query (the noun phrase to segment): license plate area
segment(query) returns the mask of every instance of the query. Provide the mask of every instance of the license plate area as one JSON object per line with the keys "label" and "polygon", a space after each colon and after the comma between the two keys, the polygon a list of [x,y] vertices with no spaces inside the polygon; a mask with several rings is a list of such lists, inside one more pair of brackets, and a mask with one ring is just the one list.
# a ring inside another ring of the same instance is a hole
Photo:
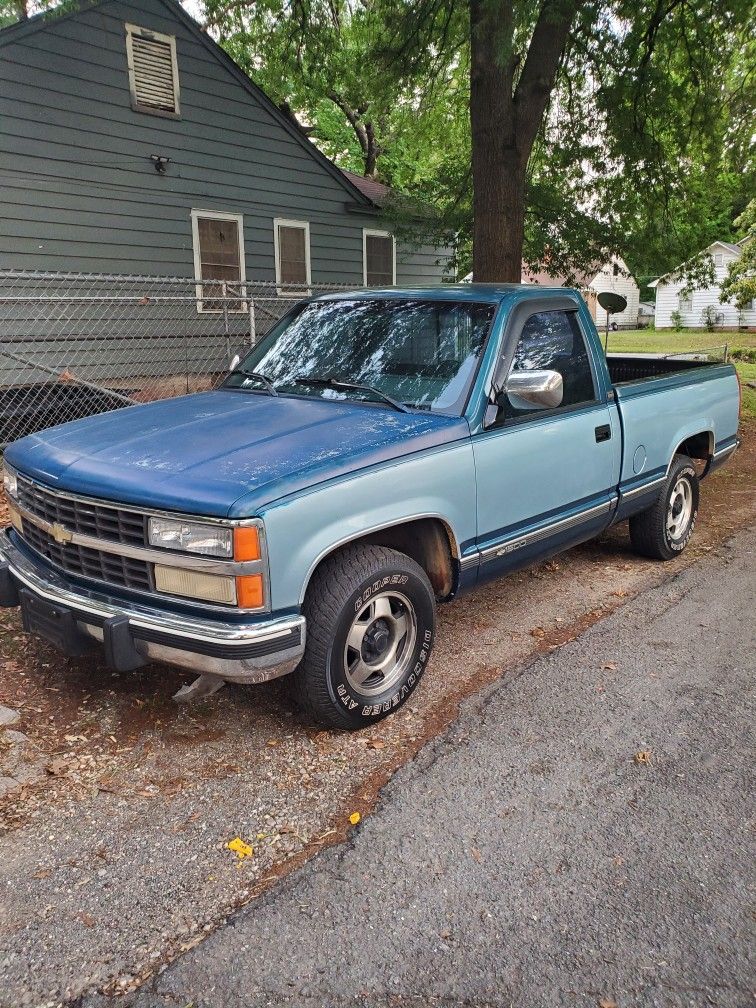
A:
{"label": "license plate area", "polygon": [[60,651],[69,656],[81,656],[93,647],[94,642],[82,633],[77,626],[71,611],[67,608],[40,598],[25,589],[19,591],[21,605],[22,623],[25,631],[36,635],[47,641]]}

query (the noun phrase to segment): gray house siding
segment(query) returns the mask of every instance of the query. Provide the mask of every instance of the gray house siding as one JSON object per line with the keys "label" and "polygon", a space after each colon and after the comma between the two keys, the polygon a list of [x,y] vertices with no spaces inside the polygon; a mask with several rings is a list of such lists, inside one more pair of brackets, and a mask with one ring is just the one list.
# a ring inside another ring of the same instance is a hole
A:
{"label": "gray house siding", "polygon": [[[264,99],[245,88],[240,72],[203,41],[171,5],[158,0],[112,0],[69,16],[48,19],[42,27],[27,25],[8,30],[0,48],[0,177],[1,181],[0,268],[194,276],[191,209],[243,214],[247,281],[275,281],[273,218],[309,221],[312,283],[363,283],[362,229],[383,227],[373,208],[286,125]],[[124,27],[127,22],[175,37],[181,96],[181,118],[171,119],[138,112],[131,108]],[[440,282],[447,256],[441,249],[397,247],[397,283]],[[164,176],[157,174],[149,157],[156,154],[172,159]]]}

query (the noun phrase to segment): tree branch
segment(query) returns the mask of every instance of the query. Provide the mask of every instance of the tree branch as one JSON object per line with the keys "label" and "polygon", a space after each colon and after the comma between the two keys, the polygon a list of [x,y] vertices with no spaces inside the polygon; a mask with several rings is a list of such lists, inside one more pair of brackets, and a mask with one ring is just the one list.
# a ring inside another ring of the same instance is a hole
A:
{"label": "tree branch", "polygon": [[544,0],[531,39],[525,63],[514,93],[515,119],[519,148],[526,163],[542,121],[554,84],[558,68],[569,37],[571,27],[577,13],[584,4],[586,0]]}

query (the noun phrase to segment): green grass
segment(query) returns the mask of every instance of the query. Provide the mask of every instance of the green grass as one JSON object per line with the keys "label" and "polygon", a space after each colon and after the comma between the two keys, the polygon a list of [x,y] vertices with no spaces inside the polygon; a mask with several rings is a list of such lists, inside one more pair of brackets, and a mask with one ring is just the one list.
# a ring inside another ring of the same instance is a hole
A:
{"label": "green grass", "polygon": [[[748,387],[747,382],[756,382],[756,363],[745,363],[737,360],[738,352],[743,350],[756,352],[756,332],[708,332],[700,329],[675,331],[647,329],[609,332],[608,352],[678,353],[688,351],[698,351],[727,344],[731,354],[735,353],[734,363],[740,377],[742,389],[742,418],[751,420],[756,419],[756,389]],[[603,342],[604,336],[603,330],[600,334]]]}

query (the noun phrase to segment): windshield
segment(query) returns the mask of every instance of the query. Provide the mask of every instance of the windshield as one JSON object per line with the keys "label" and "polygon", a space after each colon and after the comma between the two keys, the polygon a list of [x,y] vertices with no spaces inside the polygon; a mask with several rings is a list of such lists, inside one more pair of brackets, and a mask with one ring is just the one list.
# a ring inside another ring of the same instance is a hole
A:
{"label": "windshield", "polygon": [[[482,353],[496,305],[464,302],[399,299],[363,298],[305,303],[286,316],[226,379],[225,387],[264,391],[264,377],[279,394],[311,395],[326,398],[360,398],[382,403],[393,401],[411,407],[461,415]],[[337,387],[340,382],[360,385],[360,390]]]}

